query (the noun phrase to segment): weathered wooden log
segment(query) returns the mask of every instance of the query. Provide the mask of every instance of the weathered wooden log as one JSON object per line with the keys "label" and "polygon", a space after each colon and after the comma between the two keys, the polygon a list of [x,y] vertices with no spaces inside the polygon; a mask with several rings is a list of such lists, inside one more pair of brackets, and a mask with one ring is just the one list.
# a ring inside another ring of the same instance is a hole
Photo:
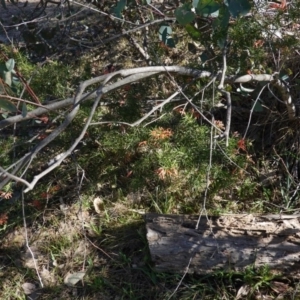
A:
{"label": "weathered wooden log", "polygon": [[271,271],[300,278],[300,215],[265,215],[239,214],[223,215],[219,217],[210,217],[202,216],[197,231],[195,228],[199,217],[184,215],[163,215],[150,213],[145,215],[148,242],[152,259],[157,271],[182,273],[186,271],[190,273],[204,274],[218,270],[228,270],[243,271],[245,267],[250,266],[260,267],[268,265]]}

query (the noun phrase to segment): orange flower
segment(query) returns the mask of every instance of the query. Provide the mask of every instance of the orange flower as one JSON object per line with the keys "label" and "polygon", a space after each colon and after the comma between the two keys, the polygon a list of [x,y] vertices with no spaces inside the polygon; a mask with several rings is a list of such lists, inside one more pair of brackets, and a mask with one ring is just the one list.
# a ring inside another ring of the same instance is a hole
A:
{"label": "orange flower", "polygon": [[166,139],[172,136],[173,134],[172,130],[168,128],[169,129],[165,129],[161,127],[158,128],[153,130],[152,130],[150,134],[154,139]]}
{"label": "orange flower", "polygon": [[179,107],[172,109],[181,115],[185,115],[186,114],[185,110],[186,109],[182,107]]}
{"label": "orange flower", "polygon": [[0,225],[3,225],[7,223],[8,217],[6,213],[4,213],[0,215]]}
{"label": "orange flower", "polygon": [[274,8],[284,10],[288,7],[287,6],[286,0],[281,0],[281,4],[275,3],[271,3],[269,7],[272,8]]}
{"label": "orange flower", "polygon": [[143,141],[139,143],[138,146],[138,147],[142,147],[147,145],[147,141]]}
{"label": "orange flower", "polygon": [[30,205],[37,209],[38,210],[42,210],[44,206],[44,204],[39,200],[34,200],[30,203],[28,204]]}
{"label": "orange flower", "polygon": [[257,40],[256,42],[255,40],[254,47],[255,48],[259,48],[263,46],[264,45],[264,41],[262,40]]}
{"label": "orange flower", "polygon": [[193,108],[192,107],[191,112],[192,116],[197,119],[198,119],[202,116],[201,115],[198,111]]}
{"label": "orange flower", "polygon": [[3,199],[8,199],[12,198],[12,194],[13,193],[9,192],[0,191],[0,197],[5,198]]}
{"label": "orange flower", "polygon": [[214,125],[218,128],[222,130],[225,130],[225,127],[223,122],[218,120],[215,120],[214,123]]}
{"label": "orange flower", "polygon": [[247,152],[246,147],[245,140],[244,139],[240,139],[237,144],[238,148],[238,151],[240,149],[246,152]]}
{"label": "orange flower", "polygon": [[173,178],[178,176],[178,170],[174,168],[171,168],[169,169],[161,167],[162,168],[157,169],[155,173],[156,173],[161,180],[166,180],[168,178]]}

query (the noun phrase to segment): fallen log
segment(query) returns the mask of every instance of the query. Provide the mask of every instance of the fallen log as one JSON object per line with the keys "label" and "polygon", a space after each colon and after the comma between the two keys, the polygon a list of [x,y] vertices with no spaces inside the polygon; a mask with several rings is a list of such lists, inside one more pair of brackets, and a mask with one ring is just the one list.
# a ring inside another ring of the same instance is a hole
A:
{"label": "fallen log", "polygon": [[230,270],[241,271],[248,266],[262,267],[268,265],[271,271],[282,274],[300,278],[300,215],[268,215],[234,214],[223,215],[218,217],[202,216],[197,229],[195,229],[199,216],[179,215],[163,215],[150,213],[145,215],[147,236],[151,257],[157,271],[168,272],[206,274],[218,270]]}

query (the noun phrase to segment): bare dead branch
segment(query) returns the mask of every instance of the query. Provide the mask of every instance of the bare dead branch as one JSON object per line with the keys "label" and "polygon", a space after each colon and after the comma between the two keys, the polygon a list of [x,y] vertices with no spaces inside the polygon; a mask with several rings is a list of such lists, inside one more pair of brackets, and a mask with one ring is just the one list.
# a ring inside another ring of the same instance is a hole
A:
{"label": "bare dead branch", "polygon": [[[61,164],[64,159],[71,154],[82,138],[87,129],[91,124],[92,117],[97,106],[101,105],[100,100],[103,95],[120,87],[158,74],[167,73],[172,73],[180,75],[190,76],[196,78],[212,77],[212,73],[210,72],[176,66],[153,66],[122,70],[96,77],[81,83],[75,98],[69,98],[42,106],[28,113],[25,117],[19,115],[0,121],[0,129],[18,122],[34,118],[37,116],[50,111],[55,111],[68,106],[73,105],[72,111],[67,114],[63,123],[58,127],[47,137],[43,140],[29,153],[28,153],[17,162],[5,170],[11,176],[6,176],[4,180],[0,183],[0,190],[8,181],[13,180],[23,181],[21,177],[15,176],[27,164],[27,168],[38,152],[56,138],[59,134],[65,130],[75,117],[79,109],[81,103],[90,99],[95,99],[89,118],[79,136],[67,152],[63,153],[57,161],[40,174],[35,176],[33,181],[29,184],[24,182],[28,187],[26,192],[32,189],[38,181],[52,170]],[[227,77],[223,74],[221,78],[221,84],[218,86],[222,86],[224,82],[233,83],[239,83],[253,81],[273,81],[275,76],[266,74],[238,76],[229,76]],[[130,125],[132,126],[138,126],[145,120],[155,111],[171,101],[174,97],[183,92],[179,86],[177,91],[160,104],[156,106],[139,120]],[[229,135],[230,123],[231,114],[230,105],[228,105],[227,112],[227,121],[225,134]],[[83,94],[87,87],[98,83],[102,84],[99,88],[93,91]],[[186,100],[204,117],[195,104],[189,99]],[[107,85],[108,82],[118,77],[117,81]],[[227,95],[227,103],[231,104],[230,96]],[[208,120],[207,121],[219,131],[221,130]],[[212,78],[215,80],[220,77],[220,75]],[[8,172],[13,166],[14,168],[12,171]]]}
{"label": "bare dead branch", "polygon": [[17,182],[20,182],[24,184],[29,187],[30,186],[29,182],[28,182],[25,180],[19,177],[15,176],[12,174],[11,174],[5,170],[1,167],[0,168],[0,176],[3,177],[7,177],[9,179],[13,180]]}
{"label": "bare dead branch", "polygon": [[[210,72],[187,68],[184,67],[172,66],[163,67],[159,66],[154,67],[147,67],[130,69],[126,70],[122,70],[112,73],[103,75],[83,82],[87,87],[94,84],[99,83],[103,81],[112,74],[114,78],[118,75],[122,77],[132,76],[127,78],[124,78],[117,82],[103,88],[101,93],[105,94],[127,84],[161,73],[168,72],[176,73],[180,75],[184,75],[194,77],[198,77],[202,78],[211,76]],[[48,104],[43,107],[41,107],[30,112],[24,117],[21,115],[14,116],[1,121],[0,122],[0,129],[4,128],[15,123],[23,121],[34,118],[50,111],[55,111],[73,104],[74,97]],[[84,101],[96,98],[96,91],[88,93],[83,94],[80,101]]]}

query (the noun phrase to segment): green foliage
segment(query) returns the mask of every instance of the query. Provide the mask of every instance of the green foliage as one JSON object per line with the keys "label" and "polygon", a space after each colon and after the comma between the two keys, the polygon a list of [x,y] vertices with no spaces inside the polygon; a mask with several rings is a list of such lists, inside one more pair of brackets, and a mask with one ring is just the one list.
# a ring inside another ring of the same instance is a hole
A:
{"label": "green foliage", "polygon": [[1,99],[0,97],[0,108],[1,108],[6,111],[9,112],[16,112],[18,111],[15,105],[11,102],[5,99]]}
{"label": "green foliage", "polygon": [[271,281],[276,277],[271,271],[268,265],[265,266],[258,269],[253,266],[249,266],[249,267],[245,269],[244,278],[245,282],[250,285],[251,289],[251,294],[252,294],[257,290],[261,288],[264,288],[269,286]]}
{"label": "green foliage", "polygon": [[195,10],[197,15],[205,17],[212,16],[210,17],[214,17],[218,16],[218,12],[221,6],[219,2],[218,4],[218,1],[212,0],[194,0],[193,3],[193,7]]}
{"label": "green foliage", "polygon": [[171,48],[174,48],[175,46],[175,41],[172,37],[172,30],[170,26],[164,26],[166,25],[162,26],[161,26],[159,30],[159,39],[167,46]]}
{"label": "green foliage", "polygon": [[[66,65],[59,62],[51,62],[43,67],[36,69],[35,74],[33,78],[31,83],[31,87],[38,93],[41,99],[46,99],[50,96],[53,97],[54,95],[58,98],[64,98],[68,96],[71,90],[72,84],[71,86],[72,80],[72,73],[70,70],[71,66]],[[64,76],[61,75],[64,74]]]}
{"label": "green foliage", "polygon": [[179,24],[184,25],[191,23],[195,19],[195,15],[191,10],[192,6],[190,4],[186,3],[185,3],[180,7],[178,7],[175,11],[175,17]]}
{"label": "green foliage", "polygon": [[115,6],[112,10],[112,13],[117,17],[121,19],[122,17],[122,12],[126,5],[126,2],[128,1],[124,0],[119,0],[117,3],[116,8]]}
{"label": "green foliage", "polygon": [[[1,63],[0,64],[0,95],[10,94],[12,95],[13,93],[17,92],[19,86],[19,82],[15,76],[14,77],[15,73],[14,69],[15,65],[15,61],[14,59],[10,59],[5,62]],[[8,99],[2,98],[0,97],[0,106],[4,111],[12,113],[17,112],[17,108],[12,102],[7,100]]]}
{"label": "green foliage", "polygon": [[[204,17],[210,17],[219,18],[220,22],[223,26],[227,27],[228,21],[229,20],[228,16],[230,15],[234,18],[238,18],[238,17],[246,14],[250,11],[251,7],[249,0],[230,0],[232,1],[225,0],[222,4],[220,1],[210,0],[193,0],[192,4],[186,3],[179,7],[175,11],[175,17],[179,24],[184,25],[193,22],[196,17],[196,15]],[[195,13],[192,12],[192,8],[194,9]]]}
{"label": "green foliage", "polygon": [[[12,58],[6,61],[7,62],[0,63],[0,76],[5,84],[10,88],[11,88],[12,92],[16,93],[17,92],[20,85],[20,83],[17,77],[16,76],[16,72],[14,71],[15,65],[15,60]],[[1,93],[5,92],[6,91],[4,87],[4,91],[2,89]]]}
{"label": "green foliage", "polygon": [[228,5],[228,9],[230,13],[233,18],[237,18],[237,17],[245,15],[250,11],[251,7],[250,1],[248,0],[225,0],[224,2],[227,7]]}
{"label": "green foliage", "polygon": [[[155,126],[143,128],[131,128],[121,125],[113,124],[100,127],[91,127],[89,131],[89,138],[86,146],[81,148],[78,162],[87,172],[88,178],[94,186],[98,183],[106,187],[107,193],[118,190],[122,191],[122,195],[143,190],[147,198],[152,195],[151,200],[154,206],[167,213],[173,211],[175,207],[181,206],[181,211],[198,211],[198,199],[202,194],[206,186],[206,175],[210,150],[210,132],[208,127],[197,124],[196,120],[192,115],[188,114],[180,118],[171,112]],[[218,192],[219,187],[225,189],[233,185],[238,180],[238,176],[231,176],[233,168],[230,161],[225,159],[222,152],[214,149],[213,158],[211,196]],[[233,138],[229,148],[224,150],[231,158],[237,164],[244,168],[246,158],[236,154],[236,142]],[[61,138],[65,145],[70,143],[79,128],[73,124],[70,128]],[[82,119],[84,115],[79,115],[78,120]],[[57,174],[62,171],[57,171],[56,176],[65,176]],[[176,116],[177,121],[173,122]]]}

